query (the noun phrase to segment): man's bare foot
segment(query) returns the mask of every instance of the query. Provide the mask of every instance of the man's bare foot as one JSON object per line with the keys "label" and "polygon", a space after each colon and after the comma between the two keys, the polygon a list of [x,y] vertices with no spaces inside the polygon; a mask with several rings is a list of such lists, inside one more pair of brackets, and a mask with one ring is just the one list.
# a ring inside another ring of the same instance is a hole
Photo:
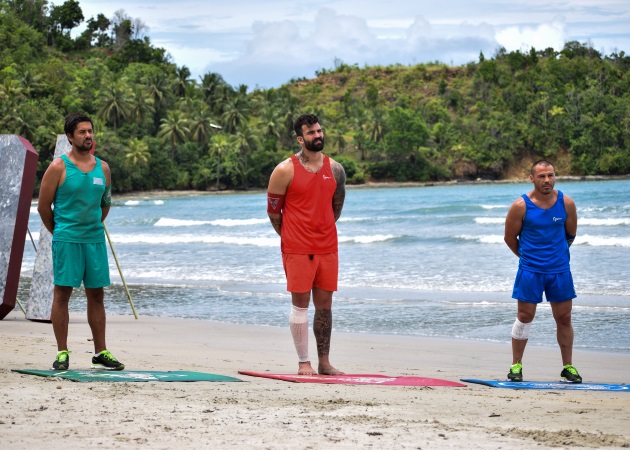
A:
{"label": "man's bare foot", "polygon": [[341,375],[345,374],[343,372],[338,370],[331,365],[330,364],[326,365],[319,364],[318,369],[318,373],[321,375],[330,375],[334,376],[337,375]]}
{"label": "man's bare foot", "polygon": [[299,362],[298,375],[317,375],[317,373],[312,367],[310,361],[305,361],[307,362]]}

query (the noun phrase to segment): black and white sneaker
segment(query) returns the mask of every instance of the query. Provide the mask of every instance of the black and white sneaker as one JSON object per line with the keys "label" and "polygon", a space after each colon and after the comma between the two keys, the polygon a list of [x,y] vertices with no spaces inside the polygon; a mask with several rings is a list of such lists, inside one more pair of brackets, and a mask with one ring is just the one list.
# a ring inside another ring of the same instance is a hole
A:
{"label": "black and white sneaker", "polygon": [[97,355],[92,357],[92,368],[94,369],[115,370],[119,371],[124,369],[125,365],[120,362],[107,350],[103,350]]}
{"label": "black and white sneaker", "polygon": [[54,370],[68,370],[69,368],[69,357],[70,351],[66,350],[65,350],[58,352],[56,359],[53,363],[52,368]]}
{"label": "black and white sneaker", "polygon": [[577,384],[582,383],[582,378],[575,367],[571,365],[565,365],[560,375],[561,377],[560,381],[569,383],[573,383]]}

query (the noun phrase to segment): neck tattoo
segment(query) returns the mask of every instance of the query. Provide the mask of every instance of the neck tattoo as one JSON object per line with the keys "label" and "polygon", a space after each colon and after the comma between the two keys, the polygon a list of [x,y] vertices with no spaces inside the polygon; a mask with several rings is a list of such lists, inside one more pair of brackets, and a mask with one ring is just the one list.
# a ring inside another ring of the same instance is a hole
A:
{"label": "neck tattoo", "polygon": [[310,158],[302,152],[298,153],[298,158],[301,164],[304,168],[305,170],[309,172],[316,173],[317,171],[313,168],[308,165]]}
{"label": "neck tattoo", "polygon": [[308,156],[306,155],[301,151],[300,151],[298,155],[298,156],[300,160],[303,164],[307,164],[309,161],[310,160]]}

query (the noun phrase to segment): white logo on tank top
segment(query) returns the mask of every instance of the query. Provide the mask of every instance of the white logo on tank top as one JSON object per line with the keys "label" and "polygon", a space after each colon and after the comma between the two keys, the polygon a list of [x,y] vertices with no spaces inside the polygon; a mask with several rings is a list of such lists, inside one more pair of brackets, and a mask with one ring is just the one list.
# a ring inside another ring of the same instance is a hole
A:
{"label": "white logo on tank top", "polygon": [[553,217],[553,221],[555,222],[560,220],[564,220],[561,218]]}

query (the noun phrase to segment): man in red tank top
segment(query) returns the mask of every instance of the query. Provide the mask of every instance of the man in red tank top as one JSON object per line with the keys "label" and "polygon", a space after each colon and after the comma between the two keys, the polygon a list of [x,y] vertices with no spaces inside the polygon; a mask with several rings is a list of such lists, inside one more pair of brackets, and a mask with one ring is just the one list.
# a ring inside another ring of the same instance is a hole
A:
{"label": "man in red tank top", "polygon": [[[294,128],[301,151],[277,165],[271,176],[268,189],[268,214],[273,227],[280,236],[283,264],[287,280],[287,289],[292,295],[292,307],[290,315],[290,326],[299,361],[298,374],[307,375],[321,374],[328,375],[337,375],[342,373],[331,365],[329,357],[332,322],[332,297],[337,288],[338,264],[338,245],[336,223],[341,213],[345,197],[345,171],[341,165],[322,153],[324,146],[324,137],[317,115],[303,114],[295,121]],[[313,370],[308,355],[308,309],[312,293],[315,310],[313,329],[317,343],[318,357],[318,370]]]}

